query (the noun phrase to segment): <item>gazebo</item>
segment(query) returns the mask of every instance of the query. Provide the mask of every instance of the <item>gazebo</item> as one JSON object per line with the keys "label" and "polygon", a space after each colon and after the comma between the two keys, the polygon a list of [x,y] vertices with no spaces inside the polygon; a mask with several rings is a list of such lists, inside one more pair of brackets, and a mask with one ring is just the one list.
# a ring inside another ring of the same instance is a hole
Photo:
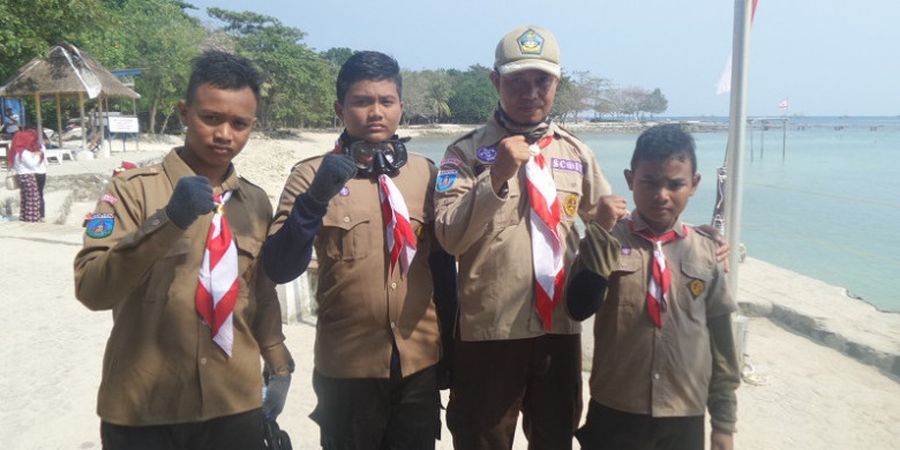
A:
{"label": "gazebo", "polygon": [[[82,130],[82,149],[87,149],[87,133],[85,121],[84,98],[85,94],[90,99],[100,97],[99,109],[102,114],[104,99],[110,97],[126,97],[135,100],[141,96],[128,87],[95,60],[70,44],[61,44],[50,48],[46,58],[35,58],[21,68],[14,77],[0,87],[0,97],[26,97],[33,96],[36,104],[36,117],[38,129],[42,129],[41,102],[41,95],[55,94],[57,109],[57,123],[60,148],[62,145],[62,121],[60,113],[60,95],[78,95]],[[43,142],[43,133],[38,133]]]}

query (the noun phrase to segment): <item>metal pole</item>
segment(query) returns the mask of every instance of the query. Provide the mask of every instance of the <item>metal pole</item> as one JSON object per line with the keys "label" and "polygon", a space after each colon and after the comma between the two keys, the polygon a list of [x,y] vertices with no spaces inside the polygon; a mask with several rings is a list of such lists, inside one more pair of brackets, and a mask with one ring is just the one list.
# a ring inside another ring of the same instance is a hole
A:
{"label": "metal pole", "polygon": [[742,190],[741,185],[743,172],[742,161],[745,143],[746,111],[745,101],[747,94],[747,86],[745,82],[748,73],[750,28],[752,11],[752,0],[735,0],[733,39],[733,58],[731,86],[729,140],[727,166],[729,176],[726,191],[727,204],[726,211],[726,232],[731,248],[729,257],[730,267],[728,281],[732,292],[738,293],[739,254],[742,202]]}
{"label": "metal pole", "polygon": [[58,133],[58,142],[59,148],[63,148],[62,139],[62,132],[63,134],[61,115],[61,104],[60,95],[58,92],[56,95],[56,105]]}
{"label": "metal pole", "polygon": [[44,147],[42,118],[41,105],[40,93],[36,93],[34,94],[36,105],[37,133],[40,146]]}
{"label": "metal pole", "polygon": [[782,121],[783,132],[782,153],[782,158],[784,162],[786,155],[786,128],[787,120],[785,117]]}
{"label": "metal pole", "polygon": [[81,119],[82,137],[82,150],[87,150],[87,126],[85,118],[84,101],[84,93],[79,91],[78,94],[80,115]]}

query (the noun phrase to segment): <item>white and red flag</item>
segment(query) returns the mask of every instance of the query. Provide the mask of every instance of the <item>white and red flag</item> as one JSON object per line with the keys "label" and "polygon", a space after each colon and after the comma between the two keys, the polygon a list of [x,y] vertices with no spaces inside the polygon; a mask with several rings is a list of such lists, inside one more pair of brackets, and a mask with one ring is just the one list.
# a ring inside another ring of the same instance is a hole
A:
{"label": "white and red flag", "polygon": [[[730,92],[731,86],[732,60],[732,55],[729,55],[724,69],[717,84],[717,95]],[[752,6],[751,23],[751,27],[757,9],[758,1],[760,0],[753,0]]]}

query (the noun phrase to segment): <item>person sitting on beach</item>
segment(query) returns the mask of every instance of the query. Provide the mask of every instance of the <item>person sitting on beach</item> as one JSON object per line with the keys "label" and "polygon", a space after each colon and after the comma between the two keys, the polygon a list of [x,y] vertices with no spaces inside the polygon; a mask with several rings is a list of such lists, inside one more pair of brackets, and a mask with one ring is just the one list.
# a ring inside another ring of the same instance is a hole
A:
{"label": "person sitting on beach", "polygon": [[[262,449],[265,418],[273,420],[283,409],[294,365],[282,332],[281,312],[274,284],[264,273],[259,255],[273,211],[266,192],[237,175],[232,160],[244,149],[254,124],[260,89],[260,76],[249,60],[218,51],[207,51],[195,59],[185,98],[178,105],[179,115],[187,130],[183,147],[174,148],[160,163],[130,170],[110,179],[107,189],[87,221],[83,247],[75,259],[75,295],[90,310],[112,310],[114,322],[105,352],[97,409],[101,422],[100,432],[104,449]],[[270,382],[263,400],[260,358],[264,359]]]}
{"label": "person sitting on beach", "polygon": [[704,448],[704,414],[708,407],[712,422],[712,450],[732,449],[736,418],[736,389],[741,381],[732,333],[731,313],[737,308],[726,286],[723,266],[717,262],[717,242],[683,223],[680,216],[699,183],[693,137],[676,124],[652,126],[638,137],[630,168],[624,172],[637,209],[619,221],[623,211],[606,207],[588,226],[568,282],[566,301],[571,317],[581,321],[595,313],[593,366],[590,381],[591,399],[585,424],[575,435],[585,449],[652,449],[700,450]]}
{"label": "person sitting on beach", "polygon": [[2,133],[6,139],[12,139],[13,135],[18,132],[20,125],[19,121],[20,121],[18,114],[15,113],[12,108],[7,107],[5,117],[3,118],[2,129]]}
{"label": "person sitting on beach", "polygon": [[436,169],[428,159],[406,151],[406,140],[395,135],[403,112],[399,64],[392,58],[376,51],[355,52],[342,66],[337,77],[335,111],[345,126],[332,152],[299,162],[288,178],[262,255],[266,269],[273,281],[287,283],[306,271],[314,247],[318,260],[317,317],[313,385],[318,403],[311,417],[320,426],[320,443],[325,450],[364,449],[426,450],[435,448],[435,439],[439,434],[441,333],[451,338],[452,325],[439,325],[438,315],[449,320],[455,319],[455,269],[452,258],[440,250],[432,234],[433,209],[432,198]]}

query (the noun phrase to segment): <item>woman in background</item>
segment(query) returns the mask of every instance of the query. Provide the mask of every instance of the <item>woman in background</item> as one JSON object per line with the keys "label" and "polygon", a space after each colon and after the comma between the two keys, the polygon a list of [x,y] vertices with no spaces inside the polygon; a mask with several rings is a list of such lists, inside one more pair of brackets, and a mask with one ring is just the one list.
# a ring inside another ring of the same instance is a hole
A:
{"label": "woman in background", "polygon": [[7,154],[7,161],[15,172],[20,189],[20,221],[33,222],[43,221],[45,214],[45,207],[43,195],[44,186],[46,182],[46,163],[44,153],[35,129],[31,128],[21,130],[14,135]]}

